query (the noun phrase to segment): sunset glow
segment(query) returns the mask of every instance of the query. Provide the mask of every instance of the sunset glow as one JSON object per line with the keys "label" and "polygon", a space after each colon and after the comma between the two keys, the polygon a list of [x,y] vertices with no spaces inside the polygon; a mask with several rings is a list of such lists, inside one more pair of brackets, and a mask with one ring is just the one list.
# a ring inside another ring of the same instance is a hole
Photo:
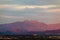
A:
{"label": "sunset glow", "polygon": [[[22,32],[23,30],[28,31],[41,31],[52,30],[56,30],[60,29],[60,0],[0,0],[0,29],[1,27],[0,31],[4,29],[5,30],[8,30],[16,32],[18,31],[19,33],[21,29]],[[6,29],[6,28],[7,28],[8,29]],[[9,28],[10,28],[10,29],[9,30]]]}

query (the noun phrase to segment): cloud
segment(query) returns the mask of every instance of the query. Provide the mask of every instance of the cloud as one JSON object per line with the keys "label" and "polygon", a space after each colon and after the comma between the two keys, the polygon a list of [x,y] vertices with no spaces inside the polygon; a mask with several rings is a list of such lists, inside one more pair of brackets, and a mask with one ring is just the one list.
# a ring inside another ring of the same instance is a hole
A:
{"label": "cloud", "polygon": [[60,17],[59,19],[60,15],[60,14],[52,13],[43,13],[39,14],[35,15],[37,14],[28,14],[17,16],[12,16],[4,15],[0,15],[0,23],[10,23],[18,21],[23,21],[27,19],[30,20],[36,20],[40,22],[43,22],[48,24],[53,23],[51,24],[55,23],[59,23],[60,21]]}
{"label": "cloud", "polygon": [[58,5],[59,4],[60,6],[60,0],[0,0],[0,4],[14,4],[25,5],[46,5],[53,4],[57,4]]}
{"label": "cloud", "polygon": [[25,17],[19,16],[20,17],[14,16],[10,16],[4,15],[0,15],[0,17],[4,18],[15,19],[20,19]]}
{"label": "cloud", "polygon": [[60,13],[60,9],[50,9],[46,10],[41,11],[43,12],[49,12]]}
{"label": "cloud", "polygon": [[41,6],[31,5],[0,5],[0,9],[7,8],[9,8],[17,10],[22,10],[27,8],[30,9],[41,8],[46,9],[50,8],[57,7],[57,5],[45,5]]}
{"label": "cloud", "polygon": [[12,0],[0,0],[1,1],[14,1]]}

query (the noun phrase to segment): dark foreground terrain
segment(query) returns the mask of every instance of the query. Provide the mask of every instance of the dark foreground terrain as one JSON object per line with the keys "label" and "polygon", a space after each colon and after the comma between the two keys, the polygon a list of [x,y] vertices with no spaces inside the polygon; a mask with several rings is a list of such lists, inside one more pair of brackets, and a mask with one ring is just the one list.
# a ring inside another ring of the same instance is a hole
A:
{"label": "dark foreground terrain", "polygon": [[43,36],[34,34],[35,35],[12,35],[8,36],[10,35],[7,35],[3,36],[5,35],[0,36],[0,39],[7,40],[13,40],[11,39],[18,40],[60,40],[60,36],[54,36],[50,35],[46,36],[48,35]]}

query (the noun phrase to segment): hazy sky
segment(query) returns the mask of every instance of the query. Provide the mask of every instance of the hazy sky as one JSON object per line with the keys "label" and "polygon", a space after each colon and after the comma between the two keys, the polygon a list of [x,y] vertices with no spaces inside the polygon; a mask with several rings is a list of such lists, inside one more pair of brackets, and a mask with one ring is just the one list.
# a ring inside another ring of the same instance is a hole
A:
{"label": "hazy sky", "polygon": [[53,23],[60,23],[60,0],[0,0],[0,24],[9,23],[15,22],[18,21],[31,20],[35,20],[46,23],[50,24]]}

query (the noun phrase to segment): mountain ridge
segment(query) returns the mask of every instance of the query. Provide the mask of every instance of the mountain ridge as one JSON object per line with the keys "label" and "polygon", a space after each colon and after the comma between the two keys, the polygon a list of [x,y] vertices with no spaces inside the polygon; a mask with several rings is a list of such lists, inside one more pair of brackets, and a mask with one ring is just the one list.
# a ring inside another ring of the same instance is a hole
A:
{"label": "mountain ridge", "polygon": [[[22,32],[26,32],[37,31],[35,32],[40,31],[41,32],[42,31],[55,30],[55,31],[59,29],[60,29],[60,24],[50,24],[50,25],[40,22],[34,20],[32,21],[26,20],[22,22],[16,22],[7,24],[3,24],[1,25],[0,23],[0,32],[2,32],[3,30],[3,32],[8,30],[9,31],[17,33]],[[57,27],[58,27],[58,28],[57,29]],[[59,30],[59,32],[60,32],[60,31]]]}

